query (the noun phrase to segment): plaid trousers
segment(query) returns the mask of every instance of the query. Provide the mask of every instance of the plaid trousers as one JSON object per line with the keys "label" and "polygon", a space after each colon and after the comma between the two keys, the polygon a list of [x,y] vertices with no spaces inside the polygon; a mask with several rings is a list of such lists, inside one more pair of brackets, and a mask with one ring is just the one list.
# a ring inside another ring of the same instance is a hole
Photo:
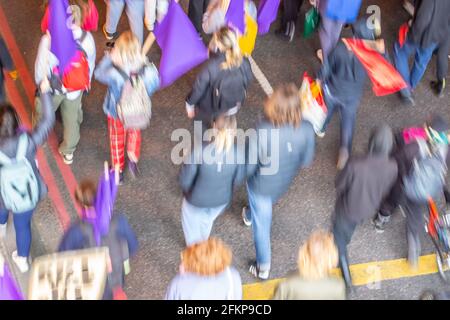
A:
{"label": "plaid trousers", "polygon": [[127,155],[129,160],[137,163],[140,157],[141,145],[141,131],[138,129],[125,129],[119,119],[108,116],[108,127],[110,143],[110,147],[111,159],[113,166],[119,165],[121,173],[123,171],[125,164],[125,141],[126,145]]}

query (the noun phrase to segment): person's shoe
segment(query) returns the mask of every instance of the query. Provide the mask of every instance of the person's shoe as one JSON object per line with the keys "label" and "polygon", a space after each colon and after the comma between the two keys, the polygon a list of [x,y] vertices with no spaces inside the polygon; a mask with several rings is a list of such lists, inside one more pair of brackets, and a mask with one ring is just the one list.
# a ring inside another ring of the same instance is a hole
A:
{"label": "person's shoe", "polygon": [[345,148],[340,148],[339,153],[337,165],[337,169],[340,170],[342,170],[345,166],[346,165],[349,158],[349,153],[347,149]]}
{"label": "person's shoe", "polygon": [[291,25],[290,25],[288,37],[289,37],[289,42],[292,42],[295,34],[295,28],[296,30],[295,23],[296,22],[291,22]]}
{"label": "person's shoe", "polygon": [[27,257],[22,257],[18,256],[17,250],[12,253],[12,258],[21,273],[24,273],[28,271],[29,270],[28,259]]}
{"label": "person's shoe", "polygon": [[321,131],[315,131],[316,135],[320,138],[323,138],[325,135],[325,131],[319,130]]}
{"label": "person's shoe", "polygon": [[138,166],[137,167],[137,162],[129,161],[128,165],[129,171],[133,179],[136,179],[139,175],[140,172]]}
{"label": "person's shoe", "polygon": [[415,102],[414,97],[413,99],[412,95],[404,95],[400,94],[400,98],[403,104],[409,107],[414,107],[416,105]]}
{"label": "person's shoe", "polygon": [[431,83],[431,87],[435,93],[438,97],[442,97],[443,95],[446,84],[446,83],[445,79],[441,79],[443,80],[433,81]]}
{"label": "person's shoe", "polygon": [[72,164],[73,162],[73,157],[74,159],[73,153],[71,153],[65,154],[60,152],[61,155],[63,159],[63,162],[68,165]]}
{"label": "person's shoe", "polygon": [[117,32],[113,33],[110,33],[106,31],[106,24],[105,26],[104,24],[102,29],[106,39],[109,41],[113,41],[114,40],[118,37],[118,33]]}
{"label": "person's shoe", "polygon": [[270,270],[263,270],[265,271],[260,270],[256,263],[255,263],[250,266],[249,271],[252,275],[258,278],[263,280],[267,280],[269,277]]}
{"label": "person's shoe", "polygon": [[242,217],[244,224],[248,227],[250,227],[252,225],[252,221],[251,220],[247,218],[247,213],[248,207],[246,206],[245,205],[242,209]]}
{"label": "person's shoe", "polygon": [[0,224],[0,239],[2,239],[6,237],[7,225],[7,223],[3,224]]}
{"label": "person's shoe", "polygon": [[383,233],[385,229],[386,225],[390,220],[390,216],[384,216],[379,213],[378,213],[376,217],[372,220],[372,224],[373,224],[377,233]]}

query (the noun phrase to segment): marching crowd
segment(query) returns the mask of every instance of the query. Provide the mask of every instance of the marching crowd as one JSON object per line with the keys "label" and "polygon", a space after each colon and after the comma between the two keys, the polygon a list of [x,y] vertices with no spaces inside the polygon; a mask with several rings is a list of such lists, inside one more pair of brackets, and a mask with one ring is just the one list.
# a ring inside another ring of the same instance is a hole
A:
{"label": "marching crowd", "polygon": [[[391,58],[381,36],[381,22],[375,19],[370,25],[368,16],[359,16],[361,1],[309,0],[312,9],[320,18],[318,28],[321,48],[316,53],[322,64],[315,77],[314,84],[321,94],[310,93],[327,110],[320,121],[307,117],[311,108],[294,84],[282,84],[264,101],[264,117],[255,128],[257,138],[241,147],[237,141],[237,119],[254,76],[249,59],[257,35],[250,36],[252,26],[262,26],[260,8],[281,2],[281,28],[275,32],[289,41],[293,41],[299,12],[304,0],[260,1],[258,9],[253,0],[189,0],[188,16],[194,32],[200,37],[202,33],[211,34],[208,58],[198,73],[185,103],[187,117],[201,122],[202,134],[213,130],[212,138],[190,149],[180,170],[179,183],[184,196],[181,205],[181,222],[187,249],[182,250],[179,274],[169,284],[165,299],[242,299],[242,285],[239,273],[232,265],[231,249],[219,239],[210,236],[215,219],[229,207],[236,186],[246,185],[248,203],[242,210],[243,224],[252,228],[256,260],[248,267],[251,275],[263,280],[269,279],[271,267],[271,228],[273,207],[288,190],[301,169],[314,164],[316,136],[323,137],[335,112],[340,116],[340,147],[337,159],[336,200],[330,231],[316,230],[300,248],[298,254],[298,274],[281,283],[275,291],[273,299],[345,299],[352,284],[347,247],[357,226],[371,219],[377,232],[382,232],[397,207],[401,206],[406,212],[408,260],[416,268],[421,249],[420,236],[424,229],[424,216],[430,203],[443,195],[450,200],[445,184],[447,166],[450,162],[448,150],[450,127],[444,116],[434,114],[416,127],[394,132],[386,123],[373,128],[365,155],[352,155],[352,139],[366,79],[384,78],[385,82],[376,84],[383,89],[391,86],[391,74],[397,75],[403,85],[388,88],[407,105],[415,105],[414,93],[433,55],[437,55],[437,79],[431,85],[437,95],[443,97],[448,69],[450,34],[450,0],[419,0],[403,3],[413,17],[402,27]],[[161,71],[148,59],[146,41],[159,34],[156,30],[179,0],[108,0],[106,22],[102,29],[109,48],[97,64],[96,46],[91,32],[97,29],[98,14],[93,0],[44,0],[46,11],[41,25],[42,33],[35,64],[35,81],[38,88],[31,132],[22,129],[16,109],[8,103],[3,88],[3,73],[0,73],[0,236],[5,237],[9,212],[13,216],[17,247],[11,257],[21,272],[29,271],[32,215],[47,190],[35,162],[37,150],[45,142],[55,123],[55,112],[60,109],[64,133],[58,151],[66,165],[73,163],[83,120],[83,94],[97,81],[107,87],[103,108],[108,123],[111,163],[97,186],[90,178],[79,183],[75,196],[82,210],[82,218],[66,230],[58,248],[59,252],[105,246],[109,247],[112,269],[103,295],[104,299],[124,299],[124,276],[129,270],[129,259],[138,251],[138,241],[125,215],[113,213],[114,199],[127,167],[132,176],[138,176],[141,147],[141,131],[149,126],[152,105],[151,97],[161,86]],[[354,43],[360,43],[390,69],[369,70]],[[0,40],[0,67],[16,77],[12,60],[4,43]],[[242,3],[243,28],[229,16],[236,3]],[[124,9],[127,14],[131,31],[117,32],[118,24]],[[72,16],[70,28],[57,23],[56,15],[68,13]],[[278,171],[267,173],[274,152],[279,160]],[[354,42],[341,38],[341,29],[351,27]],[[344,279],[331,276],[331,270],[339,265]],[[408,60],[413,54],[415,58],[411,68]],[[150,36],[144,40],[144,27]],[[76,54],[67,57],[68,49]],[[104,196],[105,188],[109,193],[108,199]]]}

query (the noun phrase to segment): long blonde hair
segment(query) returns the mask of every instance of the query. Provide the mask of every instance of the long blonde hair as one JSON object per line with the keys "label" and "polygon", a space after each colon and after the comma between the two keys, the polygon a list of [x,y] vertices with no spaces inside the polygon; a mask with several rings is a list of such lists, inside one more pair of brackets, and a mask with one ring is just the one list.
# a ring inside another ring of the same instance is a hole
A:
{"label": "long blonde hair", "polygon": [[116,41],[113,49],[115,54],[116,52],[120,58],[122,66],[126,66],[133,70],[140,68],[144,64],[145,60],[143,55],[141,51],[141,45],[137,37],[130,31],[125,31],[127,32],[122,33]]}
{"label": "long blonde hair", "polygon": [[216,119],[213,123],[213,129],[216,129],[214,142],[217,152],[225,152],[229,151],[234,144],[237,128],[237,123],[236,118],[233,114],[233,116],[222,116]]}
{"label": "long blonde hair", "polygon": [[334,241],[333,235],[322,230],[316,230],[310,237],[304,245],[299,249],[298,260],[298,264],[300,275],[307,280],[316,280],[324,278],[328,276],[333,268],[337,266],[338,260],[338,251]]}
{"label": "long blonde hair", "polygon": [[243,57],[239,44],[238,40],[237,35],[233,30],[228,27],[222,27],[221,29],[214,33],[212,40],[211,39],[212,46],[217,48],[221,52],[225,53],[226,60],[222,63],[221,68],[224,69],[230,69],[235,67],[239,67],[242,63]]}

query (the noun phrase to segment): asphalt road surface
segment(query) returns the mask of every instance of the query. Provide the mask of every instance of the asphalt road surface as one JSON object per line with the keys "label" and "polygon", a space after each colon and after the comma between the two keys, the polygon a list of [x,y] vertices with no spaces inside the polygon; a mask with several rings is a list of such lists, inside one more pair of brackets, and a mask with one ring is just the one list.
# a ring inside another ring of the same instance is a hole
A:
{"label": "asphalt road surface", "polygon": [[[120,187],[116,209],[126,214],[139,239],[141,249],[131,264],[132,271],[126,280],[126,291],[130,299],[162,299],[169,282],[176,274],[179,264],[179,253],[185,247],[180,218],[182,195],[176,179],[180,168],[171,162],[171,150],[177,144],[171,140],[171,133],[178,128],[192,129],[191,121],[185,116],[184,99],[189,92],[198,69],[195,69],[152,97],[153,115],[150,127],[143,132],[142,158],[139,162],[141,177],[133,182],[126,174],[126,183]],[[273,254],[271,278],[279,278],[295,270],[298,247],[315,228],[329,228],[334,202],[334,180],[336,173],[335,163],[338,150],[339,126],[336,116],[331,123],[325,137],[317,140],[315,160],[312,167],[301,172],[287,193],[274,207],[272,233],[272,250]],[[83,102],[84,120],[81,130],[81,139],[72,165],[67,169],[52,153],[51,142],[44,147],[44,153],[69,217],[74,220],[78,215],[70,195],[74,185],[70,178],[71,171],[77,181],[87,177],[97,178],[102,171],[104,161],[109,159],[107,123],[101,107],[106,87],[93,81],[92,90]],[[421,124],[430,112],[440,112],[448,119],[450,93],[448,87],[443,98],[435,97],[428,86],[435,74],[434,57],[422,81],[415,93],[417,105],[413,108],[401,105],[397,96],[375,97],[368,82],[358,115],[353,148],[354,153],[365,153],[370,132],[375,125],[386,122],[395,128]],[[317,34],[307,41],[302,37],[304,14],[309,7],[305,0],[292,44],[274,34],[279,22],[273,23],[271,33],[258,38],[253,57],[273,88],[285,82],[293,82],[300,86],[302,74],[306,71],[314,75],[320,65],[314,54],[319,45]],[[401,214],[396,214],[384,234],[376,234],[369,222],[357,229],[349,246],[351,264],[402,258],[406,257],[405,220]],[[11,36],[17,45],[30,75],[34,75],[34,62],[40,37],[40,19],[44,13],[38,0],[0,0],[0,4],[11,30]],[[241,208],[246,202],[246,192],[242,186],[235,194],[232,205],[215,223],[212,234],[221,238],[232,247],[234,258],[234,264],[240,272],[244,284],[258,282],[248,272],[248,265],[255,257],[251,230],[243,225],[240,214]],[[350,299],[416,299],[425,288],[445,289],[437,273],[425,276],[384,281],[376,288],[356,287]],[[34,217],[32,257],[55,251],[62,234],[61,215],[49,197],[40,204]],[[383,34],[390,52],[399,27],[409,17],[401,6],[401,1],[364,0],[360,13],[364,13],[369,5],[380,6]],[[239,126],[244,129],[254,127],[260,117],[265,93],[256,80],[250,87],[248,97],[238,117]],[[15,85],[27,111],[31,112],[30,94],[33,90],[22,72]],[[106,42],[100,30],[94,34],[97,47],[97,62],[103,55]],[[431,241],[424,234],[422,254],[434,253]],[[102,26],[105,20],[105,6],[104,1],[96,0]],[[150,52],[150,58],[158,65],[160,57],[160,49],[155,45]],[[11,234],[2,248],[10,253],[16,248]],[[121,31],[129,29],[125,13],[119,26]],[[58,120],[55,130],[57,137],[62,137],[61,122]],[[20,277],[21,284],[26,287],[26,275]],[[185,9],[188,1],[180,0]],[[344,36],[350,34],[350,30],[344,30]]]}

